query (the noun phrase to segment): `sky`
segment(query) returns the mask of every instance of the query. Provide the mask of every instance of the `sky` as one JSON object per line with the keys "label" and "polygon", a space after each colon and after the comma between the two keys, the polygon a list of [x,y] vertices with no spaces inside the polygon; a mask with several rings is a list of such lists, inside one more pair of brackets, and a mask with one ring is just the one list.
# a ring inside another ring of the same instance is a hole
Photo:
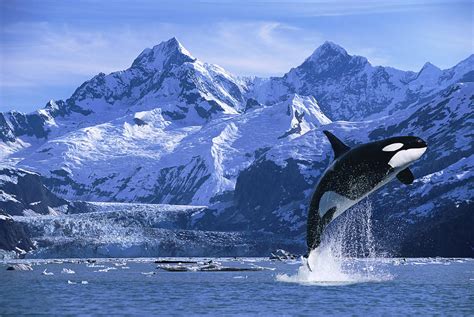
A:
{"label": "sky", "polygon": [[134,1],[122,0],[30,1],[0,0],[0,111],[16,110],[28,112],[41,108],[51,99],[67,99],[79,85],[100,72],[108,73],[128,68],[140,52],[174,36],[195,56],[203,61],[220,65],[236,75],[255,76],[278,76],[299,65],[320,45],[327,40],[343,46],[350,54],[366,56],[373,65],[390,66],[404,70],[417,71],[428,61],[443,69],[451,67],[474,52],[473,0],[416,0],[386,1],[370,0],[359,1],[341,0],[326,1],[294,0],[229,1],[223,0],[182,1]]}

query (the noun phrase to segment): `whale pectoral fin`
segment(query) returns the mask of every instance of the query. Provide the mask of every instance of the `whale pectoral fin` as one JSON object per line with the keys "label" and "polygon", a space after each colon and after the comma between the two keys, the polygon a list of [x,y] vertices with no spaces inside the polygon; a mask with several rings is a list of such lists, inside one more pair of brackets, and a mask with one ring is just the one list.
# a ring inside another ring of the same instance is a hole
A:
{"label": "whale pectoral fin", "polygon": [[408,169],[410,168],[406,168],[398,173],[396,176],[398,180],[404,184],[408,185],[412,184],[414,180],[414,176],[410,170]]}
{"label": "whale pectoral fin", "polygon": [[332,207],[326,212],[322,219],[322,225],[324,229],[331,221],[332,221],[337,209],[337,207]]}

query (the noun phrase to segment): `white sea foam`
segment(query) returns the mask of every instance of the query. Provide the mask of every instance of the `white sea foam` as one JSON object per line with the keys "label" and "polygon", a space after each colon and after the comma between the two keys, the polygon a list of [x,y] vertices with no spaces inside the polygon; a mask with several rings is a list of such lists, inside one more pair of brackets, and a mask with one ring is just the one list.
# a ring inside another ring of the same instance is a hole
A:
{"label": "white sea foam", "polygon": [[[337,224],[336,228],[324,236],[321,245],[310,253],[308,259],[302,258],[302,263],[295,275],[280,274],[276,277],[278,281],[294,283],[326,286],[335,285],[342,285],[369,282],[377,282],[391,280],[393,277],[382,269],[377,263],[372,232],[371,216],[372,208],[370,202],[366,200],[352,209],[350,217],[345,217],[345,220]],[[365,254],[365,260],[347,256],[357,254]],[[355,245],[353,241],[359,241]]]}

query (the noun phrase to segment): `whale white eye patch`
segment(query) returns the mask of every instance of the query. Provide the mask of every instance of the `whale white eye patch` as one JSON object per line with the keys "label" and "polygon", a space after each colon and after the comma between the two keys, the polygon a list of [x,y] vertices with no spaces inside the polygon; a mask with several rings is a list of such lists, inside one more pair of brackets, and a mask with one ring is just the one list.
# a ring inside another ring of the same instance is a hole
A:
{"label": "whale white eye patch", "polygon": [[404,144],[402,143],[393,143],[386,146],[381,150],[387,152],[392,152],[397,150],[403,147]]}

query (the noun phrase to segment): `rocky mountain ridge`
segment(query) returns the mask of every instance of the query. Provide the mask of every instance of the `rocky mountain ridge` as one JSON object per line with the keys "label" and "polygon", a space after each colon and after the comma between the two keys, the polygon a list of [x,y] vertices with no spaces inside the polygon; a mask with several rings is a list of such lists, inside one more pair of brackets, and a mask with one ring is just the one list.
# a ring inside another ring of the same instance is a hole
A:
{"label": "rocky mountain ridge", "polygon": [[[418,181],[410,188],[394,182],[372,197],[376,234],[380,239],[380,249],[394,254],[415,252],[407,241],[408,237],[417,237],[418,223],[437,232],[444,232],[443,225],[470,215],[460,216],[472,207],[473,126],[474,84],[474,54],[450,69],[441,70],[428,62],[418,73],[401,71],[389,67],[373,66],[363,57],[350,55],[341,47],[327,41],[301,64],[281,77],[265,79],[238,78],[218,66],[204,63],[194,57],[174,38],[141,53],[126,70],[108,74],[100,74],[82,84],[67,101],[50,101],[45,108],[29,114],[11,112],[0,114],[0,154],[5,165],[37,172],[51,194],[65,201],[94,201],[208,206],[188,230],[200,230],[216,232],[264,233],[295,251],[303,251],[307,203],[318,177],[331,160],[331,150],[321,131],[327,128],[351,145],[396,135],[417,135],[428,141],[429,151],[413,168]],[[473,238],[461,234],[458,239],[467,243],[465,248],[458,251],[467,254]],[[434,253],[445,254],[451,245],[447,244],[441,249],[431,248]],[[271,245],[262,241],[253,250],[263,250]],[[62,217],[82,207],[78,206],[55,216]],[[459,215],[448,213],[458,205],[462,207]],[[24,211],[6,211],[10,214],[24,217]],[[17,194],[9,190],[3,194],[17,198]],[[387,235],[387,227],[393,232]],[[81,206],[90,213],[89,207]]]}

